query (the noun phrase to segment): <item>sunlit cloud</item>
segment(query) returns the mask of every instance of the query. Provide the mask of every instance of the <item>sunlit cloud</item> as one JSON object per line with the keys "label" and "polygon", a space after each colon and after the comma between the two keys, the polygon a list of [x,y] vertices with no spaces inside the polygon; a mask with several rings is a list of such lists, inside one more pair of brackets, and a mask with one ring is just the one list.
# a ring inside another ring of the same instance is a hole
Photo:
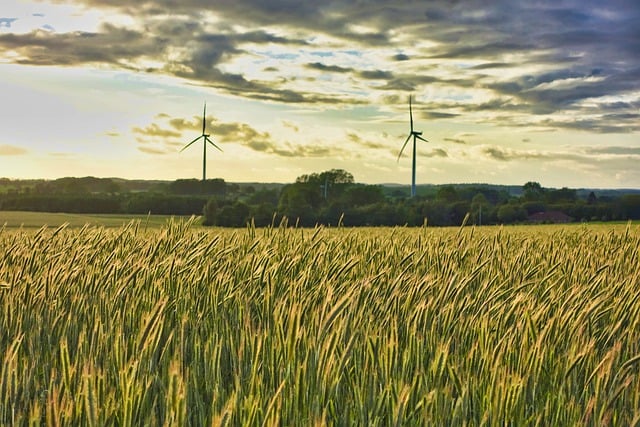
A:
{"label": "sunlit cloud", "polygon": [[4,144],[0,144],[0,156],[16,156],[23,155],[28,153],[28,150],[24,149],[24,148],[16,146]]}

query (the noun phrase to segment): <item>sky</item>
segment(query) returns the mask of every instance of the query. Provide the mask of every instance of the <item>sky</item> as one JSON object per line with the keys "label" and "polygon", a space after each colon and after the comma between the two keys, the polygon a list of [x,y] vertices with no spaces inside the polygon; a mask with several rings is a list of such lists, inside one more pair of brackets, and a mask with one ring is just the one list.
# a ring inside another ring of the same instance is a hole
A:
{"label": "sky", "polygon": [[0,176],[14,179],[86,176],[169,180],[202,177],[202,143],[180,150],[202,133],[203,105],[207,103],[206,130],[220,150],[207,150],[207,177],[234,182],[292,182],[300,175],[334,169],[351,171],[358,183],[411,183],[411,142],[397,158],[410,129],[408,103],[411,95],[414,126],[429,142],[417,141],[417,184],[480,183],[521,185],[532,180],[546,187],[599,188],[640,188],[640,3],[636,0],[435,0],[429,1],[329,0],[3,0],[0,9]]}

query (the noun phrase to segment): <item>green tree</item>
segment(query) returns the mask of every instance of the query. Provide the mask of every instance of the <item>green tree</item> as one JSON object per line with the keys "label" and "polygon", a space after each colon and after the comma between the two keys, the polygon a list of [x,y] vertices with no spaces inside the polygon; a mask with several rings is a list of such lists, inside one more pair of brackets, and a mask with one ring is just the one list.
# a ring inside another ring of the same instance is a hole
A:
{"label": "green tree", "polygon": [[527,218],[527,213],[525,209],[518,205],[510,204],[505,204],[498,207],[497,214],[497,218],[500,222],[505,223],[511,223],[524,220]]}
{"label": "green tree", "polygon": [[354,206],[359,206],[383,202],[385,199],[383,192],[380,186],[368,185],[356,185],[348,188],[345,192],[343,198],[348,203]]}
{"label": "green tree", "polygon": [[443,186],[438,189],[436,196],[437,199],[450,203],[452,203],[458,200],[458,193],[454,187],[447,185],[448,186]]}
{"label": "green tree", "polygon": [[530,201],[537,201],[542,199],[544,194],[544,190],[541,185],[537,182],[530,181],[525,183],[523,187],[523,196],[525,200]]}
{"label": "green tree", "polygon": [[299,183],[289,184],[282,189],[278,206],[278,211],[293,221],[299,218],[303,225],[312,225],[318,220],[318,209],[321,199],[321,195],[317,187],[311,183]]}
{"label": "green tree", "polygon": [[575,189],[571,189],[564,187],[556,190],[547,191],[545,196],[547,203],[558,203],[569,202],[571,203],[577,200],[577,194]]}
{"label": "green tree", "polygon": [[249,206],[243,202],[237,201],[232,204],[223,206],[219,211],[217,217],[217,225],[228,227],[240,227],[245,226],[250,219],[250,215],[251,211]]}

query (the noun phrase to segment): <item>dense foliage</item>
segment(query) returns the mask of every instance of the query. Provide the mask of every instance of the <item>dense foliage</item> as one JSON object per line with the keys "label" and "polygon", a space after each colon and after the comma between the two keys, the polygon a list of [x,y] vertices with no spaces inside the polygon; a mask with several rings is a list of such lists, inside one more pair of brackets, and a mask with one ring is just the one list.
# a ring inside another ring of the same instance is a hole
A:
{"label": "dense foliage", "polygon": [[408,188],[387,186],[357,184],[350,172],[334,170],[300,176],[295,182],[287,185],[265,184],[244,185],[227,183],[221,179],[214,179],[204,182],[193,179],[151,184],[143,182],[92,178],[65,178],[53,181],[38,181],[28,185],[22,183],[0,182],[0,210],[84,213],[158,214],[173,215],[203,215],[203,224],[236,227],[252,222],[257,226],[277,225],[285,216],[292,223],[308,226],[319,224],[361,226],[422,225],[425,221],[436,226],[460,225],[467,214],[471,214],[469,224],[504,224],[530,222],[597,221],[640,219],[640,192],[618,193],[614,196],[603,193],[580,194],[574,189],[547,189],[534,182],[529,182],[515,191],[506,187],[483,185],[446,185],[421,188],[416,198],[408,198]]}
{"label": "dense foliage", "polygon": [[0,231],[0,337],[0,425],[194,425],[438,425],[588,426],[637,425],[640,396],[640,230],[635,226],[617,226],[439,228],[315,229],[278,228],[235,230],[193,228],[190,223],[172,223],[160,230],[145,230],[138,222],[119,229],[90,228]]}

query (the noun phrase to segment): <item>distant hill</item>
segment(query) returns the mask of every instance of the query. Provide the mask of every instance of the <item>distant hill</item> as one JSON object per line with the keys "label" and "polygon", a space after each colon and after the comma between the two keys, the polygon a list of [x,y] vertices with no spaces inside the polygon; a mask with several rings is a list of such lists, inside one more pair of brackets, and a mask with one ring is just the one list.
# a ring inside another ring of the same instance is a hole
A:
{"label": "distant hill", "polygon": [[[454,183],[450,184],[417,184],[417,194],[423,196],[434,196],[441,187],[452,187],[457,190],[470,191],[480,189],[506,193],[511,196],[517,197],[523,194],[523,185],[505,185],[482,183]],[[127,179],[115,177],[105,178],[83,177],[82,181],[103,181],[110,180],[118,185],[121,190],[134,192],[157,191],[163,191],[173,180],[157,180]],[[640,189],[621,188],[615,189],[581,188],[575,189],[578,197],[585,198],[592,192],[598,197],[609,197],[613,198],[628,194],[640,194]],[[0,178],[0,193],[5,192],[9,189],[19,189],[49,182],[70,180],[66,177],[54,180],[34,179],[16,179]],[[267,190],[279,190],[289,183],[265,182],[225,182],[242,190],[251,187],[256,191]],[[407,196],[411,193],[409,184],[389,183],[377,184],[382,187],[386,196]],[[544,187],[550,189],[554,187]]]}

